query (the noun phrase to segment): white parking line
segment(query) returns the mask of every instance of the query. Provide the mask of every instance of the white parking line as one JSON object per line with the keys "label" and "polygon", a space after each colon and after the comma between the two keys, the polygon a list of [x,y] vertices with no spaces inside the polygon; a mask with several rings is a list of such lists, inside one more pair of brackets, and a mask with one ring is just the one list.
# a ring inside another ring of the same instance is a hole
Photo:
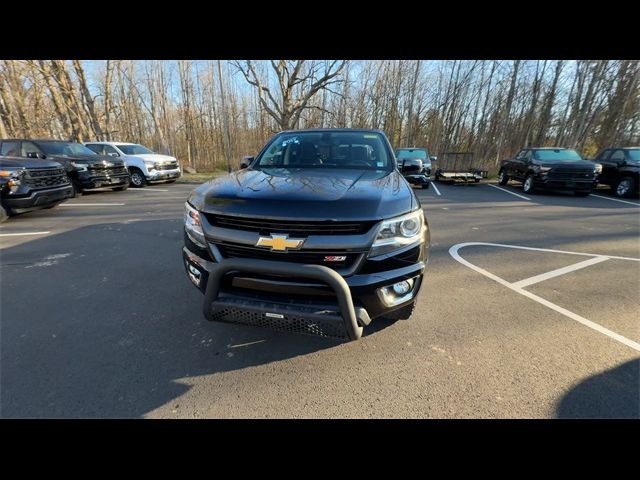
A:
{"label": "white parking line", "polygon": [[43,235],[48,234],[51,232],[49,231],[45,231],[43,232],[34,232],[16,233],[0,234],[0,236],[15,236],[34,235]]}
{"label": "white parking line", "polygon": [[640,204],[623,200],[617,199],[612,198],[594,194],[592,193],[590,196],[609,200],[618,202],[632,205],[636,206],[640,206]]}
{"label": "white parking line", "polygon": [[519,287],[514,283],[509,282],[500,277],[477,266],[464,259],[459,255],[458,251],[462,248],[469,246],[495,246],[536,251],[545,251],[570,254],[592,256],[598,258],[611,258],[640,261],[640,259],[589,254],[551,250],[528,247],[478,242],[468,242],[454,245],[449,249],[450,255],[458,262],[516,292],[541,304],[561,314],[586,326],[615,340],[637,351],[640,351],[640,344],[585,318],[547,300]]}
{"label": "white parking line", "polygon": [[124,203],[63,203],[59,206],[64,207],[75,207],[79,206],[82,207],[87,206],[91,207],[96,206],[123,206],[126,204]]}
{"label": "white parking line", "polygon": [[139,192],[137,193],[143,192],[141,193],[154,191],[163,192],[167,192],[170,190],[166,189],[147,188],[145,189],[129,189],[126,191],[133,192]]}
{"label": "white parking line", "polygon": [[488,186],[501,190],[505,192],[523,199],[529,201],[531,201],[531,199],[522,195],[515,193],[503,188],[497,186],[492,184],[487,184]]}
{"label": "white parking line", "polygon": [[437,187],[436,187],[435,183],[431,182],[431,186],[433,187],[435,191],[438,196],[441,196],[441,194]]}
{"label": "white parking line", "polygon": [[513,286],[519,288],[523,288],[543,281],[552,278],[566,274],[610,259],[607,257],[599,256],[601,257],[596,257],[564,267],[538,275],[524,279],[514,283]]}

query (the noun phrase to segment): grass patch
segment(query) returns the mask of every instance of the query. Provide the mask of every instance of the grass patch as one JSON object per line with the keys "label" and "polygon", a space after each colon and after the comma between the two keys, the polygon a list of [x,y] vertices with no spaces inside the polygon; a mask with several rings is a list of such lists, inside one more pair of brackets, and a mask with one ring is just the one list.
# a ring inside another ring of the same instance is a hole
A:
{"label": "grass patch", "polygon": [[203,183],[212,179],[216,177],[221,176],[228,173],[225,171],[218,170],[211,172],[199,172],[195,174],[192,174],[184,172],[181,177],[177,179],[177,183]]}

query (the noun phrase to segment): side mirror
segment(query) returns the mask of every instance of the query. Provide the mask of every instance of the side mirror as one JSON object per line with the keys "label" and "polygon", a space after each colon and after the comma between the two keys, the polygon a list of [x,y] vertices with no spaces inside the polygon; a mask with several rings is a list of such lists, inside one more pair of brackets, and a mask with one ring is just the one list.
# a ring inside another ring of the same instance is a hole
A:
{"label": "side mirror", "polygon": [[246,168],[253,162],[254,158],[253,156],[246,156],[244,157],[243,157],[240,163],[240,169],[244,169]]}
{"label": "side mirror", "polygon": [[44,159],[45,157],[44,155],[37,153],[39,152],[30,151],[32,152],[27,152],[27,158],[38,159]]}
{"label": "side mirror", "polygon": [[437,156],[430,156],[430,160],[433,162],[436,162],[437,160]]}
{"label": "side mirror", "polygon": [[403,161],[401,168],[401,173],[406,174],[417,174],[421,172],[423,168],[423,164],[421,160],[417,159],[407,159]]}

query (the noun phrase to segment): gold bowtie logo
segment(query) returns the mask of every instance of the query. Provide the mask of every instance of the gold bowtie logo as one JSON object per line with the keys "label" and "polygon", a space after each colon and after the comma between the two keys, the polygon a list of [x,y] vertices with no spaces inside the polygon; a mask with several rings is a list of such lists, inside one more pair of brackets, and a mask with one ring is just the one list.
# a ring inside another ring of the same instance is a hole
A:
{"label": "gold bowtie logo", "polygon": [[255,246],[262,247],[270,247],[271,251],[286,251],[290,249],[299,249],[305,241],[304,239],[300,239],[288,238],[288,234],[272,234],[268,237],[260,237]]}

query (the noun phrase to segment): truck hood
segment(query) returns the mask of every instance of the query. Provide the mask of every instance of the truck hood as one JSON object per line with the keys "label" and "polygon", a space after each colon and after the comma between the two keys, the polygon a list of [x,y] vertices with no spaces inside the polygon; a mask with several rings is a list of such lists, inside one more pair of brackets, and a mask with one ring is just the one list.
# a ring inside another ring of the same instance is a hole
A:
{"label": "truck hood", "polygon": [[552,163],[550,162],[535,162],[533,163],[539,166],[548,167],[554,168],[561,167],[564,169],[576,169],[595,168],[596,162],[585,160],[557,160]]}
{"label": "truck hood", "polygon": [[166,163],[170,162],[177,161],[177,159],[171,156],[159,154],[140,154],[138,155],[128,155],[127,158],[139,158],[143,160],[157,162],[162,163]]}
{"label": "truck hood", "polygon": [[116,157],[101,155],[88,155],[66,156],[47,155],[47,158],[64,164],[68,164],[72,162],[80,163],[88,166],[103,167],[105,163],[110,163],[116,166],[124,166],[124,161]]}
{"label": "truck hood", "polygon": [[418,205],[411,188],[397,171],[367,171],[352,169],[303,168],[299,169],[272,168],[259,170],[245,169],[212,180],[202,185],[191,193],[189,201],[196,209],[209,213],[250,217],[275,218],[297,220],[377,220],[403,214]]}
{"label": "truck hood", "polygon": [[60,168],[61,164],[54,161],[24,158],[17,158],[8,157],[4,158],[0,158],[0,169],[5,168],[25,168],[29,169],[46,168]]}

